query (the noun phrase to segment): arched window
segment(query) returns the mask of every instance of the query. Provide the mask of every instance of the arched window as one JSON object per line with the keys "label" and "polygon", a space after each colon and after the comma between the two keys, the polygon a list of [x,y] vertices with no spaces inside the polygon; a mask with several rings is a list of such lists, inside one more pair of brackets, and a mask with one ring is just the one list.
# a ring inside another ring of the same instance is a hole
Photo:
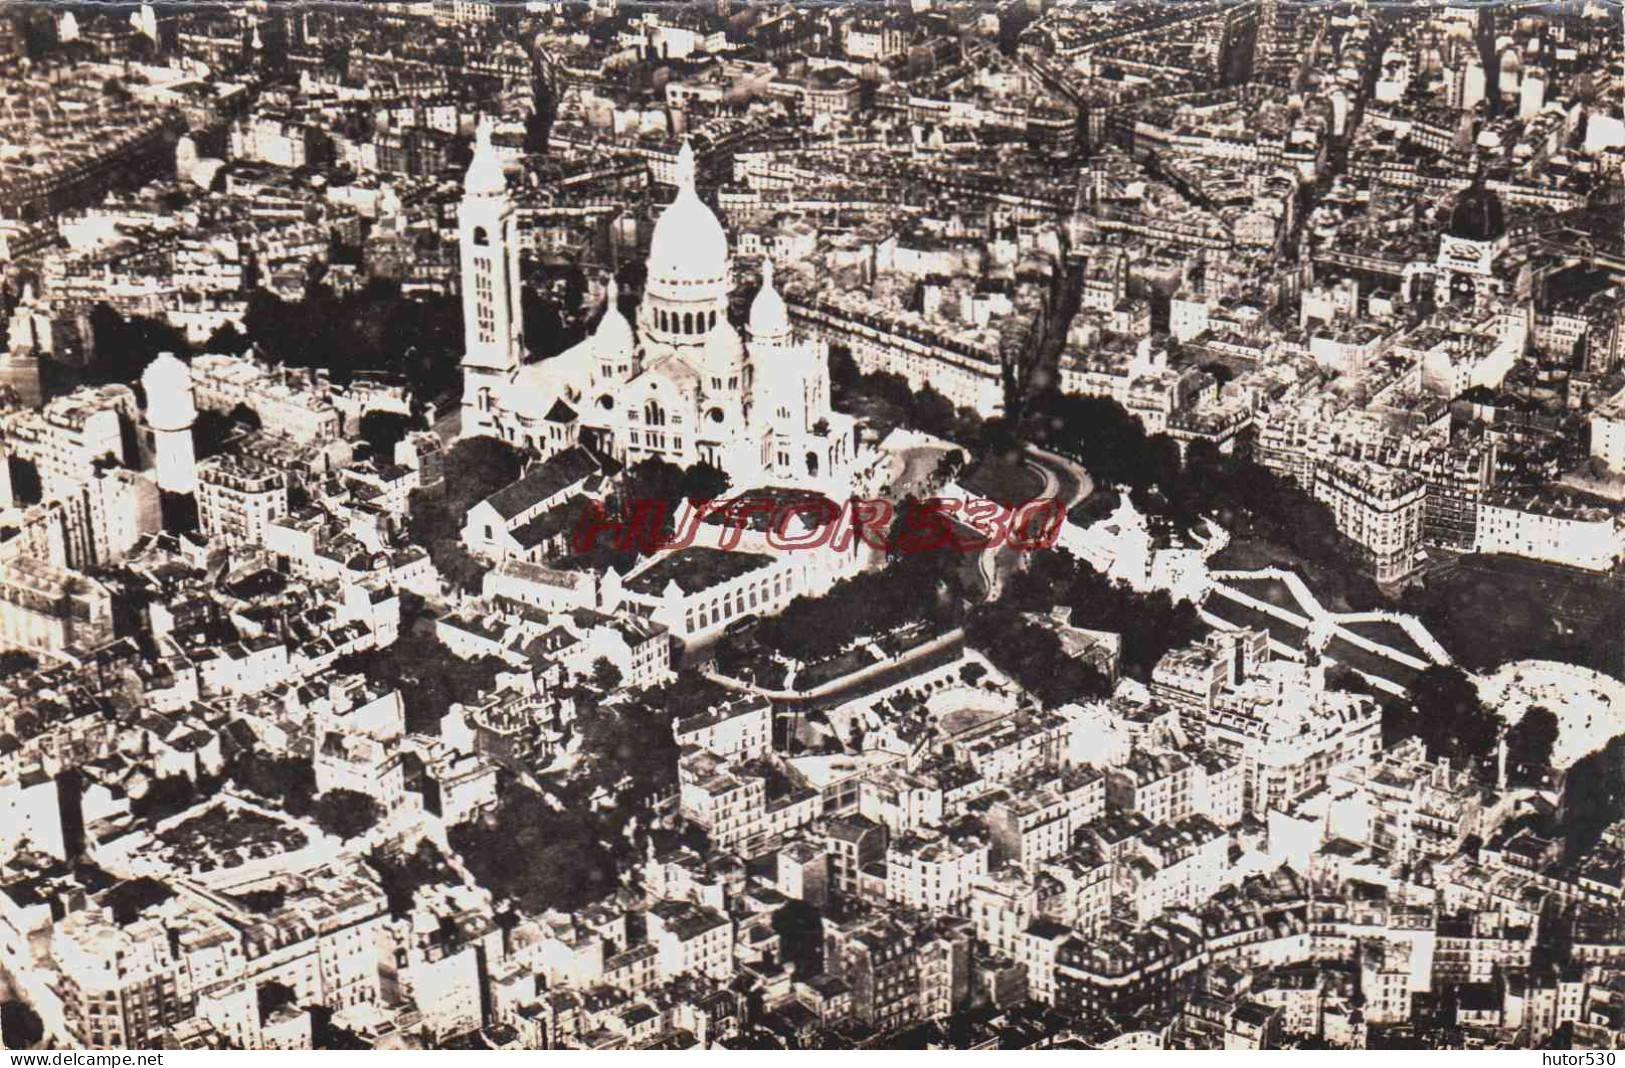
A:
{"label": "arched window", "polygon": [[659,330],[665,331],[667,327],[666,325],[667,321],[666,314],[663,310],[656,310],[656,325]]}
{"label": "arched window", "polygon": [[685,312],[683,316],[683,326],[682,333],[686,334],[690,334],[694,333],[694,325],[692,313]]}
{"label": "arched window", "polygon": [[717,318],[717,314],[714,310],[710,313],[709,320],[709,324],[710,328],[714,328],[716,326]]}
{"label": "arched window", "polygon": [[650,426],[664,426],[666,422],[666,414],[663,408],[654,400],[650,400],[646,404],[644,411],[644,422]]}
{"label": "arched window", "polygon": [[475,227],[473,231],[472,238],[474,245],[479,246],[489,246],[489,236],[487,230],[483,227]]}
{"label": "arched window", "polygon": [[724,419],[724,415],[723,410],[719,407],[713,407],[708,413],[709,419],[714,423],[721,423]]}
{"label": "arched window", "polygon": [[817,454],[810,451],[806,455],[806,462],[807,472],[809,476],[816,477],[818,474],[819,463]]}

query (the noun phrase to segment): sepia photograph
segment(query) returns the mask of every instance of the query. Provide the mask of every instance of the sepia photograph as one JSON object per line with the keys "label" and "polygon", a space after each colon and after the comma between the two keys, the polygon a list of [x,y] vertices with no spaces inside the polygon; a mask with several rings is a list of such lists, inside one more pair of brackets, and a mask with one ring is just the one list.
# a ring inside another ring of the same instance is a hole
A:
{"label": "sepia photograph", "polygon": [[1527,1050],[1526,1064],[1608,1067],[1625,1044],[1625,7],[1607,0],[0,0],[0,1065],[162,1067],[165,1058],[257,1051],[716,1050]]}

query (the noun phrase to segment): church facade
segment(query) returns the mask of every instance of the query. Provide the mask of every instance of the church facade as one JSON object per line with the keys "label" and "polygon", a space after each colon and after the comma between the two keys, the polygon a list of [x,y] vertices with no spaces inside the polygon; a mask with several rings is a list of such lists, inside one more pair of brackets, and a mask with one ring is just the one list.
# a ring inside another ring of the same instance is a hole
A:
{"label": "church facade", "polygon": [[589,338],[554,358],[527,363],[520,313],[520,272],[514,208],[487,123],[481,125],[459,212],[465,331],[463,436],[495,436],[543,456],[580,443],[630,465],[653,456],[684,467],[703,460],[727,472],[736,491],[769,486],[821,492],[839,499],[849,494],[856,460],[855,420],[831,409],[827,346],[795,334],[768,260],[744,335],[727,318],[732,269],[727,238],[720,221],[696,192],[694,155],[686,143],[676,164],[678,196],[658,219],[651,244],[646,287],[633,324],[620,310],[615,279],[609,278],[603,314]]}

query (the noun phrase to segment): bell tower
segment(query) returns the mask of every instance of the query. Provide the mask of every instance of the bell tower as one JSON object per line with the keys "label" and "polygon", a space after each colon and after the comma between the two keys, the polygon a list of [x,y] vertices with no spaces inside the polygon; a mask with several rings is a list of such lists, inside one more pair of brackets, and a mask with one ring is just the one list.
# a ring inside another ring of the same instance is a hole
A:
{"label": "bell tower", "polygon": [[459,231],[465,336],[464,372],[476,374],[507,373],[517,369],[522,361],[523,344],[519,297],[520,267],[514,210],[501,162],[491,141],[492,125],[488,119],[480,120],[474,152],[465,180],[465,195],[459,207]]}

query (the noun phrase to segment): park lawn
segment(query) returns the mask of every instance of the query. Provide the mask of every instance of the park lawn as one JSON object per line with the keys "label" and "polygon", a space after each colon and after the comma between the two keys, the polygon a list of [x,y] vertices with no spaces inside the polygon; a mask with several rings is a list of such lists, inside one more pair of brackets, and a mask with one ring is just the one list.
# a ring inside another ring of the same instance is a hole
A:
{"label": "park lawn", "polygon": [[1214,570],[1251,570],[1273,568],[1296,571],[1326,609],[1340,613],[1386,607],[1370,580],[1357,574],[1350,563],[1345,570],[1335,570],[1312,563],[1281,543],[1268,539],[1237,533],[1225,549],[1211,559],[1208,565]]}
{"label": "park lawn", "polygon": [[1244,578],[1226,580],[1226,584],[1241,592],[1270,605],[1290,611],[1298,615],[1308,617],[1310,613],[1307,607],[1299,604],[1286,582],[1275,578]]}
{"label": "park lawn", "polygon": [[1410,636],[1401,625],[1388,620],[1365,620],[1339,623],[1339,627],[1365,639],[1418,658],[1426,662],[1432,661],[1428,655]]}
{"label": "park lawn", "polygon": [[1431,574],[1420,617],[1433,635],[1463,666],[1486,671],[1506,662],[1525,659],[1559,659],[1608,670],[1608,640],[1619,631],[1606,623],[1619,618],[1619,591],[1604,578],[1512,557],[1476,555],[1464,557],[1448,570]]}
{"label": "park lawn", "polygon": [[1020,456],[991,455],[983,459],[968,473],[960,477],[959,483],[966,490],[981,497],[991,499],[1012,507],[1037,498],[1043,492],[1044,477],[1024,464]]}
{"label": "park lawn", "polygon": [[1324,649],[1325,655],[1346,666],[1369,675],[1380,677],[1408,689],[1420,673],[1415,669],[1391,659],[1374,654],[1338,636],[1334,636]]}
{"label": "park lawn", "polygon": [[1298,649],[1303,648],[1307,638],[1307,629],[1290,623],[1272,614],[1248,607],[1223,595],[1216,589],[1202,606],[1206,612],[1237,627],[1262,628],[1268,631],[1272,638],[1291,648]]}

